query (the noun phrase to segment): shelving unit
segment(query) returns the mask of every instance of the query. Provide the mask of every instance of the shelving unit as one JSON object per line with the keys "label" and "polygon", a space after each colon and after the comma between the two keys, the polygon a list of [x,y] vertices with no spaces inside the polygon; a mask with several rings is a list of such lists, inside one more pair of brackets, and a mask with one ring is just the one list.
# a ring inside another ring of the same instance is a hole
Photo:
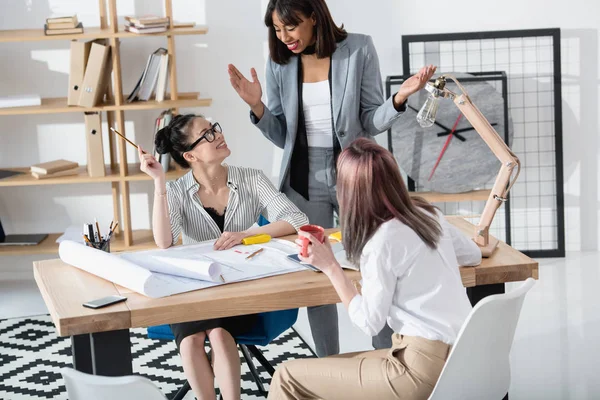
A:
{"label": "shelving unit", "polygon": [[[105,112],[112,111],[128,111],[158,109],[177,108],[205,107],[211,105],[211,99],[205,98],[199,98],[199,92],[192,92],[190,93],[181,93],[177,94],[177,100],[165,100],[161,102],[154,101],[150,101],[127,103],[119,105],[112,103],[105,103],[92,107],[87,107],[67,106],[67,98],[43,98],[41,106],[12,107],[10,108],[0,108],[0,115],[50,114],[59,113]],[[128,96],[122,95],[125,99]]]}
{"label": "shelving unit", "polygon": [[[165,32],[150,34],[136,34],[119,29],[117,15],[117,0],[99,0],[100,27],[84,27],[84,33],[76,34],[45,36],[43,29],[6,30],[0,32],[0,43],[43,41],[97,40],[102,38],[111,48],[112,78],[105,101],[101,104],[91,108],[68,106],[66,98],[44,98],[40,106],[0,108],[0,116],[14,115],[69,113],[79,113],[83,116],[85,112],[105,112],[108,125],[126,135],[124,112],[157,109],[173,109],[176,113],[179,108],[209,107],[213,101],[209,98],[201,98],[198,92],[182,93],[177,92],[177,84],[175,48],[175,35],[202,35],[208,33],[208,27],[202,26],[175,28],[173,24],[172,0],[165,0],[165,14],[170,20],[170,28]],[[116,231],[111,241],[111,252],[139,250],[155,248],[151,230],[132,230],[131,219],[129,182],[144,181],[152,180],[147,175],[139,171],[139,164],[128,163],[125,142],[117,139],[112,135],[108,135],[110,159],[110,164],[106,166],[106,177],[89,177],[85,166],[81,166],[77,175],[37,180],[31,176],[28,168],[13,168],[24,173],[0,180],[0,187],[76,184],[110,183],[113,202],[113,210],[114,220],[119,222],[120,231]],[[151,37],[167,37],[167,48],[169,56],[169,82],[171,92],[163,102],[151,101],[127,103],[123,90],[120,53],[120,39]],[[37,246],[0,246],[0,255],[50,254],[58,252],[58,244],[54,242],[62,234],[51,234]],[[178,169],[167,172],[167,180],[176,179],[188,171]]]}
{"label": "shelving unit", "polygon": [[203,26],[196,26],[189,28],[175,28],[169,29],[165,32],[146,34],[137,34],[125,31],[121,29],[116,32],[109,28],[100,28],[98,27],[84,28],[84,33],[79,34],[53,35],[48,36],[44,34],[44,29],[5,30],[0,32],[0,43],[13,42],[38,41],[59,40],[103,39],[118,38],[134,38],[150,36],[166,36],[189,35],[202,35],[208,33],[208,28]]}

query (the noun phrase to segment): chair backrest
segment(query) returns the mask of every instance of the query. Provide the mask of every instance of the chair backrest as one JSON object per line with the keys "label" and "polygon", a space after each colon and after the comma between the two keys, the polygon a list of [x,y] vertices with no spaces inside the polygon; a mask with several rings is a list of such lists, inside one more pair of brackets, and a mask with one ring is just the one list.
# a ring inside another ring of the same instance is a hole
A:
{"label": "chair backrest", "polygon": [[149,380],[143,377],[137,376],[111,377],[92,375],[88,374],[69,368],[62,368],[61,373],[65,381],[69,400],[106,400],[104,399],[117,400],[142,399],[149,400],[166,400],[166,398],[158,388]]}
{"label": "chair backrest", "polygon": [[457,340],[450,354],[429,400],[478,400],[483,399],[500,400],[507,394],[510,384],[510,371],[509,356],[517,324],[525,296],[535,283],[535,279],[529,278],[524,284],[517,289],[509,293],[489,296],[481,300],[473,309],[458,335]]}

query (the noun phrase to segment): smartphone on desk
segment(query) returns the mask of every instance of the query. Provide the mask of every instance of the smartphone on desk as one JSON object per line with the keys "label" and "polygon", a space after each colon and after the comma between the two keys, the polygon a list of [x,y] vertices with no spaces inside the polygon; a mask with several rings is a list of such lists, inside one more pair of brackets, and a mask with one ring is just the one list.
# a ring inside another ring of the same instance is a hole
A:
{"label": "smartphone on desk", "polygon": [[291,260],[301,264],[303,266],[316,272],[321,272],[318,268],[310,264],[304,262],[300,260],[298,254],[291,254],[286,257]]}
{"label": "smartphone on desk", "polygon": [[108,306],[117,303],[124,301],[127,299],[126,297],[117,295],[113,295],[90,301],[82,304],[83,306],[89,308],[96,309]]}

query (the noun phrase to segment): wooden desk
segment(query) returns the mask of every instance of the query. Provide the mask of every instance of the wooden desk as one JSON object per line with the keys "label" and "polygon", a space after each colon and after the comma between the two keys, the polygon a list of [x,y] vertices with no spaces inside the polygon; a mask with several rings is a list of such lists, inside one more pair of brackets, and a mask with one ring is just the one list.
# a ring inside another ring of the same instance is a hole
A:
{"label": "wooden desk", "polygon": [[[74,363],[78,369],[103,375],[122,375],[131,373],[131,354],[129,348],[129,328],[157,325],[318,305],[339,303],[339,297],[324,274],[307,271],[298,272],[250,281],[231,284],[158,299],[151,299],[56,260],[34,262],[34,276],[60,336],[73,336]],[[530,277],[538,278],[538,263],[502,242],[491,258],[484,259],[481,265],[474,267],[461,267],[462,279],[473,304],[488,294],[504,292],[504,282],[522,281]],[[126,302],[96,310],[84,308],[81,304],[90,300],[114,294],[124,294],[129,298]],[[449,221],[470,236],[473,226],[463,219],[449,217]],[[114,368],[117,363],[115,356],[123,358],[122,363],[128,364],[125,369]],[[353,271],[345,271],[351,279],[360,279],[360,273]],[[91,367],[88,358],[93,359]],[[119,348],[118,352],[112,349]]]}

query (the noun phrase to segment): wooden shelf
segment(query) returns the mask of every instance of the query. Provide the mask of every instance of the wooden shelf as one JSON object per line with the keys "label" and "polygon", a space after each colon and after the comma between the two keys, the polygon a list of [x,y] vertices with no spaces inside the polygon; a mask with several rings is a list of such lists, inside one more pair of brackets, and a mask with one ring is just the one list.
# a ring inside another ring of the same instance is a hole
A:
{"label": "wooden shelf", "polygon": [[[0,187],[30,186],[71,184],[94,183],[130,181],[141,181],[152,180],[149,176],[139,170],[139,164],[128,164],[128,169],[129,175],[125,176],[120,176],[120,171],[118,166],[113,170],[108,164],[106,167],[106,176],[102,177],[89,177],[85,166],[80,166],[79,171],[77,175],[43,179],[37,179],[32,176],[29,168],[0,168],[6,170],[10,170],[22,172],[22,174],[0,179]],[[174,180],[185,174],[188,170],[180,170],[172,169],[166,173],[167,180]]]}
{"label": "wooden shelf", "polygon": [[418,196],[423,198],[431,203],[442,202],[449,202],[472,201],[486,201],[490,194],[491,190],[478,190],[462,193],[450,193],[428,192],[410,192],[410,196]]}
{"label": "wooden shelf", "polygon": [[[39,244],[34,246],[0,246],[0,256],[13,255],[55,254],[57,254],[59,245],[56,241],[63,233],[54,233],[48,235],[48,237]],[[125,247],[122,232],[111,239],[111,253],[126,251],[134,251],[154,249],[158,248],[155,244],[151,230],[133,230],[133,239],[134,245],[130,247]]]}
{"label": "wooden shelf", "polygon": [[80,113],[86,112],[146,110],[155,109],[183,108],[204,107],[212,105],[212,99],[208,98],[198,98],[199,93],[195,92],[179,93],[178,100],[166,100],[159,102],[153,100],[149,101],[138,101],[124,104],[119,106],[114,104],[102,104],[91,108],[67,105],[67,98],[44,98],[40,106],[0,108],[0,115],[46,114],[75,112]]}
{"label": "wooden shelf", "polygon": [[189,28],[178,28],[170,29],[164,32],[149,34],[137,34],[120,30],[114,34],[109,28],[104,29],[97,27],[84,27],[84,33],[80,34],[51,35],[49,36],[45,35],[43,29],[0,30],[0,43],[5,42],[45,41],[52,40],[65,40],[88,39],[122,38],[167,36],[190,35],[203,35],[207,33],[209,29],[205,26],[196,26]]}

